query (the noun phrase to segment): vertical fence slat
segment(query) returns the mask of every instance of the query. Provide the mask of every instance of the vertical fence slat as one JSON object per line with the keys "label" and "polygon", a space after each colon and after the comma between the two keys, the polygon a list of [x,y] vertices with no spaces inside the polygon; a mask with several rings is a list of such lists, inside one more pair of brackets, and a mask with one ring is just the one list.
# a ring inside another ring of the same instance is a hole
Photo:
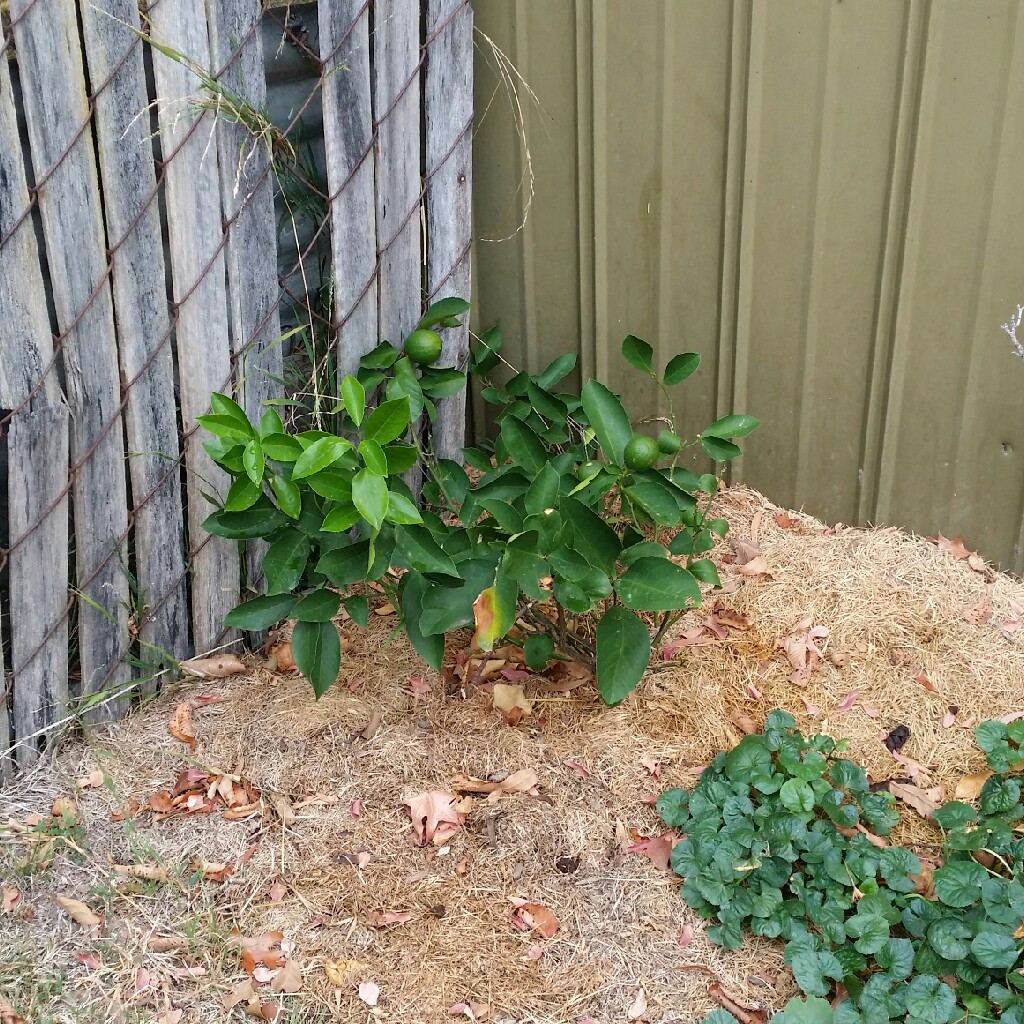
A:
{"label": "vertical fence slat", "polygon": [[[6,677],[4,653],[3,634],[0,629],[0,786],[13,774],[15,765],[13,752],[8,753],[13,737],[11,730],[6,687],[5,683]],[[0,602],[1,608],[5,602]]]}
{"label": "vertical fence slat", "polygon": [[[10,423],[9,486],[12,497],[9,516],[12,551],[10,581],[12,616],[12,665],[16,673],[13,707],[14,734],[19,741],[62,719],[68,709],[67,560],[69,536],[66,468],[69,456],[68,407],[58,404],[20,413]],[[17,749],[17,763],[22,767],[37,760],[36,739]]]}
{"label": "vertical fence slat", "polygon": [[335,319],[340,326],[337,342],[340,373],[356,372],[359,358],[378,344],[378,328],[374,183],[375,178],[370,83],[368,0],[320,0],[318,6],[321,51],[324,75],[322,86],[326,159],[330,194],[333,198],[331,213]]}
{"label": "vertical fence slat", "polygon": [[[18,409],[7,428],[9,537],[8,595],[9,649],[14,713],[7,726],[7,692],[0,702],[0,749],[6,749],[9,725],[16,740],[35,731],[34,718],[25,716],[24,708],[51,709],[45,714],[62,715],[67,707],[68,627],[66,617],[68,586],[68,501],[60,497],[68,478],[68,412],[53,368],[46,372],[54,353],[33,221],[28,215],[29,198],[8,61],[4,54],[0,58],[0,198],[0,239],[5,239],[0,270],[0,409]],[[52,445],[49,458],[33,466],[35,443],[41,424]],[[54,501],[56,505],[29,540],[15,543]],[[19,749],[16,760],[25,765],[38,757],[35,743]],[[12,767],[12,760],[0,757],[0,777]]]}
{"label": "vertical fence slat", "polygon": [[379,254],[379,335],[398,346],[420,317],[422,286],[420,250],[420,177],[416,171],[420,162],[420,97],[419,76],[420,0],[396,0],[391,3],[374,5],[374,90],[377,125],[376,154],[376,225]]}
{"label": "vertical fence slat", "polygon": [[[450,295],[470,298],[470,276],[473,86],[473,14],[467,0],[429,0],[426,26],[427,48],[425,95],[426,149],[427,280],[430,301]],[[459,458],[465,435],[465,392],[440,400],[434,428],[434,448],[438,458]],[[444,331],[443,365],[465,367],[469,352],[468,325]]]}
{"label": "vertical fence slat", "polygon": [[[122,373],[127,386],[126,426],[134,516],[135,569],[142,661],[161,666],[160,650],[182,659],[188,650],[188,615],[184,575],[184,535],[179,473],[173,463],[181,457],[176,418],[163,245],[156,196],[156,177],[152,149],[142,41],[131,29],[141,26],[135,0],[100,0],[99,5],[85,4],[81,9],[89,74],[95,86],[114,76],[96,98],[94,119],[109,245],[112,255],[112,276]],[[144,684],[145,691],[152,692],[155,684]]]}
{"label": "vertical fence slat", "polygon": [[[75,6],[60,0],[12,0],[11,7],[32,157],[37,182],[47,177],[38,195],[53,296],[59,328],[65,335],[63,358],[71,414],[72,456],[80,464],[73,476],[76,582],[79,592],[77,630],[82,696],[90,695],[102,683],[105,688],[120,686],[129,679],[128,666],[122,662],[127,649],[129,594],[125,537],[128,522],[123,436],[119,410],[118,357],[101,208]],[[88,716],[96,721],[121,716],[129,705],[126,696],[95,709]],[[57,453],[48,439],[39,437],[40,455]]]}
{"label": "vertical fence slat", "polygon": [[[228,230],[226,250],[230,325],[240,389],[239,401],[253,420],[258,418],[267,399],[283,396],[283,368],[277,271],[277,238],[269,148],[272,138],[255,136],[241,120],[220,119],[217,125],[222,198]],[[257,26],[261,15],[260,0],[207,0],[213,68],[218,72],[218,81],[262,118],[267,96],[262,38]],[[262,557],[268,545],[252,540],[246,544],[246,580],[250,589],[262,590]]]}
{"label": "vertical fence slat", "polygon": [[[210,391],[227,385],[231,371],[224,256],[222,249],[222,210],[214,114],[208,111],[199,117],[195,105],[199,80],[195,73],[156,50],[153,55],[165,180],[173,296],[177,310],[176,337],[182,426],[187,438],[196,426],[196,417],[208,411]],[[205,535],[200,526],[211,510],[201,491],[227,493],[228,475],[214,464],[202,446],[203,433],[197,429],[186,442],[188,553],[192,572],[192,610],[195,647],[200,651],[211,648],[222,634],[224,616],[239,600],[239,560],[236,542]],[[154,39],[207,69],[211,64],[206,18],[202,0],[178,0],[156,5],[151,11]]]}

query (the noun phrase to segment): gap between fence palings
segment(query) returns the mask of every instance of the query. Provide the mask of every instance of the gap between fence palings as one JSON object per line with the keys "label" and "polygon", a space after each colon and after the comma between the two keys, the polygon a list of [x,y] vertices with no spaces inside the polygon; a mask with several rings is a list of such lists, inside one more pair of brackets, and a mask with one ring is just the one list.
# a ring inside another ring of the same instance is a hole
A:
{"label": "gap between fence palings", "polygon": [[[417,196],[417,203],[411,207],[403,218],[398,228],[385,245],[381,247],[380,253],[376,254],[377,258],[374,262],[373,274],[369,275],[364,286],[361,290],[361,294],[365,294],[372,286],[378,274],[380,265],[380,259],[381,255],[387,253],[395,238],[399,236],[403,227],[418,213],[419,207],[419,203],[423,197],[428,183],[431,177],[439,171],[441,167],[445,164],[458,145],[464,138],[468,138],[468,134],[472,123],[468,120],[458,133],[456,138],[449,149],[438,163],[430,168],[425,177],[424,187],[420,191]],[[468,252],[468,244],[464,249],[459,252],[457,257],[450,268],[442,275],[439,282],[436,287],[434,294],[437,295],[437,290],[444,286],[444,284],[465,261],[466,256]],[[308,245],[304,248],[291,272],[293,273],[312,249],[316,242],[323,227],[322,224]],[[329,200],[332,207],[339,194],[346,188],[351,176],[340,184],[338,188],[334,190]],[[199,278],[200,280],[209,270],[216,258],[217,252],[209,260],[200,273]],[[168,599],[169,592],[160,596],[157,600],[151,607],[151,611],[157,608],[161,605]],[[422,48],[421,57],[418,67],[422,65],[423,56],[431,40],[429,38]],[[357,167],[362,163],[372,146],[373,139],[371,139],[366,151],[357,165]],[[208,538],[204,538],[200,543],[197,550],[201,550],[208,542]],[[342,325],[347,321],[349,314],[344,314],[340,320],[338,326]],[[173,463],[164,476],[166,477],[175,471],[175,467]],[[277,303],[275,303],[272,309],[268,312],[268,316],[272,315],[277,308]],[[434,38],[444,27],[444,25],[440,25],[434,34]],[[469,6],[464,3],[452,13],[452,17],[462,7]],[[386,111],[377,122],[387,117],[390,111]],[[230,377],[227,377],[223,386],[227,386],[230,382]],[[236,352],[233,355],[235,360],[241,354]],[[150,495],[148,493],[142,504],[149,499]],[[194,290],[194,287],[187,292],[189,296]],[[139,370],[140,374],[145,371],[145,366]],[[300,115],[296,115],[293,119],[294,123]],[[189,430],[187,436],[190,436],[193,431]],[[221,238],[221,247],[225,239]],[[136,505],[136,513],[140,506]],[[196,126],[194,125],[192,129],[194,131]],[[166,343],[166,337],[162,340]],[[269,173],[269,166],[266,172]],[[230,228],[230,223],[226,226]],[[377,126],[375,126],[375,135],[376,131]],[[279,297],[278,302],[281,301]]]}

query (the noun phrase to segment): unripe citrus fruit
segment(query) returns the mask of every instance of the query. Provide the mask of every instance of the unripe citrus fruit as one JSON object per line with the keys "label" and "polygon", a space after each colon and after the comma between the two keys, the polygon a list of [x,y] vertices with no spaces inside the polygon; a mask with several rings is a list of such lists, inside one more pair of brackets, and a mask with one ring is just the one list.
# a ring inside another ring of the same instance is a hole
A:
{"label": "unripe citrus fruit", "polygon": [[666,454],[673,454],[679,451],[682,443],[680,437],[672,431],[665,429],[660,432],[657,440],[657,444],[660,452]]}
{"label": "unripe citrus fruit", "polygon": [[440,356],[442,349],[442,341],[437,333],[428,329],[417,329],[408,336],[404,343],[404,351],[412,362],[423,365],[433,364]]}
{"label": "unripe citrus fruit", "polygon": [[657,441],[649,436],[635,433],[625,447],[624,458],[626,466],[632,469],[648,469],[658,460],[660,453]]}
{"label": "unripe citrus fruit", "polygon": [[582,481],[588,480],[597,474],[603,467],[603,463],[596,460],[590,460],[580,464],[576,469],[576,478]]}

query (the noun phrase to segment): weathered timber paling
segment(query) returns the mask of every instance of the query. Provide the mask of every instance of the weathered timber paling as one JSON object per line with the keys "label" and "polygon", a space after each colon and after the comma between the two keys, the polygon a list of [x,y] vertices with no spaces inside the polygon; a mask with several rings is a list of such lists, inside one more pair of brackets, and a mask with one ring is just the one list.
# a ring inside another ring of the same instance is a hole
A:
{"label": "weathered timber paling", "polygon": [[[163,651],[176,658],[186,658],[189,644],[185,579],[184,527],[178,480],[172,464],[181,456],[176,420],[170,322],[165,285],[165,264],[156,194],[156,179],[148,117],[138,115],[148,104],[143,55],[138,6],[133,0],[98,0],[81,8],[89,76],[93,83],[110,82],[96,97],[94,120],[109,248],[121,368],[127,387],[125,414],[134,517],[134,536],[141,661],[163,668]],[[155,682],[142,682],[145,692],[154,693]]]}
{"label": "weathered timber paling", "polygon": [[[119,414],[118,358],[97,171],[90,133],[80,131],[87,112],[87,98],[75,6],[58,0],[14,0],[11,6],[35,181],[46,181],[38,197],[57,324],[64,337],[62,350],[71,418],[71,457],[77,466],[73,479],[76,580],[78,592],[78,641],[83,696],[94,693],[99,686],[122,688],[131,675],[123,659],[131,644],[128,626],[129,590],[126,569],[127,500],[122,429]],[[93,720],[121,716],[129,707],[126,696],[90,711]]]}

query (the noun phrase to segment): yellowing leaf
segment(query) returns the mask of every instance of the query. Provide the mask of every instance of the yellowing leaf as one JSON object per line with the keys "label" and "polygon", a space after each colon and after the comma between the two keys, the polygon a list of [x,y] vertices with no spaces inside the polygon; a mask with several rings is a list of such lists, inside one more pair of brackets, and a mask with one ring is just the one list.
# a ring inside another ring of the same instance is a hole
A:
{"label": "yellowing leaf", "polygon": [[473,611],[476,628],[473,639],[473,644],[486,652],[492,650],[498,636],[497,629],[498,623],[495,608],[496,598],[496,588],[493,586],[481,592],[473,604]]}

